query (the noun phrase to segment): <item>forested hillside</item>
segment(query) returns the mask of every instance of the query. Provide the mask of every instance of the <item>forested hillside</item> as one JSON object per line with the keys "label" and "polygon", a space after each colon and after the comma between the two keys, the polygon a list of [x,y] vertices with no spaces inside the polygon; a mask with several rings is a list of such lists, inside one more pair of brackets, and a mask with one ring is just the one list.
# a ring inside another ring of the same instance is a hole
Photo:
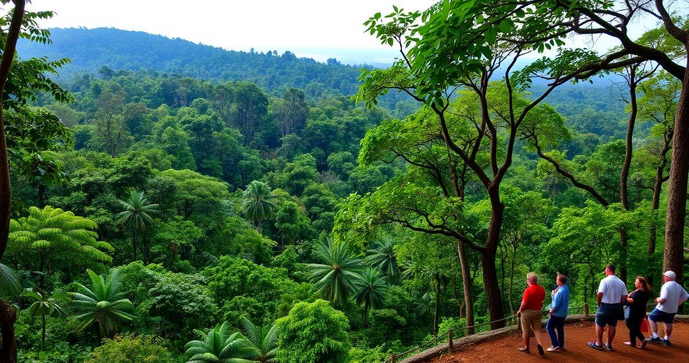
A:
{"label": "forested hillside", "polygon": [[[32,21],[47,14],[26,13],[28,30],[39,43],[52,37],[53,45],[21,45],[3,93],[3,119],[7,132],[12,194],[8,243],[0,264],[0,309],[19,308],[14,326],[20,362],[192,362],[242,359],[253,362],[378,362],[420,343],[430,344],[452,328],[456,337],[502,326],[519,306],[526,272],[537,271],[546,290],[559,272],[569,276],[572,309],[596,302],[596,288],[604,265],[613,261],[628,284],[641,274],[657,285],[663,263],[663,234],[674,123],[682,83],[646,59],[611,71],[623,84],[581,82],[572,85],[577,69],[592,62],[590,53],[570,55],[566,62],[543,59],[515,71],[504,64],[523,60],[520,47],[490,43],[476,58],[425,68],[435,60],[404,52],[391,68],[363,70],[283,55],[232,52],[146,34],[106,29],[56,29],[50,34],[39,32]],[[374,16],[368,23],[373,35],[386,42],[403,42],[418,14],[397,11],[389,17]]]}

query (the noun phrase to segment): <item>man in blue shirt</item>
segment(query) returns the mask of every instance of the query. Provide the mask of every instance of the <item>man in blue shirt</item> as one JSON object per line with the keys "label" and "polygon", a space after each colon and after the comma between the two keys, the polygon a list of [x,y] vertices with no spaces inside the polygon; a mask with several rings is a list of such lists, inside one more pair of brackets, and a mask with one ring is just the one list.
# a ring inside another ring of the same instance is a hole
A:
{"label": "man in blue shirt", "polygon": [[556,280],[557,288],[551,292],[552,298],[551,308],[549,312],[549,318],[546,327],[552,343],[551,347],[546,350],[549,352],[561,352],[564,348],[564,323],[568,313],[569,297],[570,293],[567,284],[566,286],[567,279],[566,275],[558,274]]}

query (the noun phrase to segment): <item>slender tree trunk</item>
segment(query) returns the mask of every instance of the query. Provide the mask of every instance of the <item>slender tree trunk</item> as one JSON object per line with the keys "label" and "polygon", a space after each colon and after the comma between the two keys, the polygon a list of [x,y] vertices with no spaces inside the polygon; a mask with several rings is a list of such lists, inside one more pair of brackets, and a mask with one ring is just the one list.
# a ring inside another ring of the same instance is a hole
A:
{"label": "slender tree trunk", "polygon": [[46,288],[45,287],[45,270],[44,272],[45,264],[45,257],[44,253],[40,253],[39,256],[40,256],[39,273],[40,271],[39,286],[42,289]]}
{"label": "slender tree trunk", "polygon": [[514,306],[513,297],[514,277],[514,273],[516,258],[516,251],[517,250],[513,251],[513,255],[511,260],[510,271],[509,296],[508,294],[510,309],[511,312],[514,316]]}
{"label": "slender tree trunk", "polygon": [[470,267],[469,265],[469,261],[466,254],[466,247],[464,243],[458,240],[457,247],[458,253],[460,258],[460,262],[462,274],[462,278],[464,298],[465,312],[467,331],[467,336],[475,333],[474,325],[474,320],[473,299],[471,291],[472,284]]}
{"label": "slender tree trunk", "polygon": [[[636,91],[637,87],[636,72],[636,67],[631,67],[630,71],[629,86],[631,111],[628,123],[625,145],[625,157],[620,178],[620,200],[624,209],[629,211],[628,182],[629,172],[631,165],[633,154],[633,135],[638,111],[638,107]],[[619,277],[623,282],[627,283],[627,262],[628,236],[625,226],[619,231],[621,252]]]}
{"label": "slender tree trunk", "polygon": [[[8,241],[11,206],[11,185],[6,137],[2,99],[16,49],[16,44],[19,36],[24,15],[25,0],[14,0],[15,6],[5,43],[5,47],[0,65],[0,262],[4,255]],[[2,337],[0,344],[0,362],[7,363],[17,363],[16,341],[15,337],[14,324],[17,318],[16,312],[11,304],[0,299],[0,333]]]}
{"label": "slender tree trunk", "polygon": [[649,240],[647,254],[647,281],[652,287],[654,282],[653,273],[653,265],[652,260],[656,250],[657,232],[657,212],[659,208],[663,181],[663,175],[666,164],[666,159],[665,154],[668,150],[667,146],[663,153],[661,162],[656,171],[656,179],[654,184],[652,204],[652,208],[651,212],[652,214],[649,232]]}
{"label": "slender tree trunk", "polygon": [[[482,259],[482,266],[484,285],[488,302],[488,307],[490,315],[490,321],[501,320],[504,316],[503,301],[499,289],[499,283],[496,268],[496,257],[502,223],[504,215],[504,204],[500,201],[499,190],[499,186],[492,186],[488,189],[492,208],[491,217],[488,234]],[[491,329],[497,329],[505,326],[505,321],[491,322]]]}
{"label": "slender tree trunk", "polygon": [[434,337],[437,337],[438,332],[439,320],[439,312],[440,304],[439,306],[440,298],[440,276],[439,272],[436,272],[434,278],[435,276],[435,290],[436,294],[435,301],[435,307],[434,320],[433,333]]}
{"label": "slender tree trunk", "polygon": [[687,187],[689,168],[689,72],[685,72],[682,89],[675,119],[672,155],[670,172],[666,227],[665,231],[664,270],[673,270],[677,276],[676,281],[681,284],[683,280],[684,254],[684,230],[686,213]]}

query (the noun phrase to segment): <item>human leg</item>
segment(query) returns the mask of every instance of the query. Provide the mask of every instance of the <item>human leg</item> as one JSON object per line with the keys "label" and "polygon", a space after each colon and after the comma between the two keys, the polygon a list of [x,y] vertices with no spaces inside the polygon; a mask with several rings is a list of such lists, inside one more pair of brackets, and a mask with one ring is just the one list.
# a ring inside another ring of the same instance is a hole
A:
{"label": "human leg", "polygon": [[558,338],[556,334],[556,325],[555,318],[557,317],[551,316],[548,320],[546,325],[546,329],[549,335],[551,342],[551,346],[554,347],[559,347],[559,343]]}

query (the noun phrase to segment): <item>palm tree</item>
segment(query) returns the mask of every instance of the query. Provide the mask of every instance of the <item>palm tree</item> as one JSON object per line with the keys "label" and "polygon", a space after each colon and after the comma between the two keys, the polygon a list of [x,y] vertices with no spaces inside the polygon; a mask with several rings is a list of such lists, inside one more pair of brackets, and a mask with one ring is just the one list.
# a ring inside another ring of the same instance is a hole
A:
{"label": "palm tree", "polygon": [[251,363],[256,362],[245,357],[252,357],[253,350],[248,344],[246,339],[238,332],[230,334],[229,324],[225,322],[221,325],[217,325],[206,333],[200,333],[201,340],[195,340],[188,342],[185,346],[186,351],[185,355],[190,356],[186,363],[202,363],[207,362],[230,363]]}
{"label": "palm tree", "polygon": [[89,219],[75,215],[71,212],[66,212],[61,209],[47,206],[44,208],[30,207],[28,216],[10,222],[9,246],[7,251],[9,255],[32,251],[38,254],[38,270],[40,274],[39,287],[43,288],[46,275],[47,262],[59,254],[71,251],[79,253],[79,258],[87,258],[100,262],[111,262],[112,258],[108,253],[115,251],[111,245],[105,242],[97,240],[98,234],[94,231],[97,227],[96,223]]}
{"label": "palm tree", "polygon": [[323,294],[335,306],[339,306],[342,302],[346,301],[350,294],[357,291],[356,283],[361,277],[358,272],[363,268],[362,260],[353,254],[345,243],[334,244],[329,238],[317,246],[315,253],[316,257],[321,260],[324,264],[309,264],[307,265],[312,271],[310,278],[318,292]]}
{"label": "palm tree", "polygon": [[262,221],[270,218],[274,215],[276,207],[273,201],[275,198],[268,184],[258,181],[252,181],[247,187],[243,194],[243,210],[247,218],[253,222],[258,228],[260,233],[262,231]]}
{"label": "palm tree", "polygon": [[382,277],[376,269],[369,267],[361,274],[361,278],[357,281],[357,285],[359,285],[359,289],[357,293],[356,298],[358,304],[364,304],[364,326],[367,327],[367,322],[369,313],[369,309],[374,309],[381,305],[384,298],[384,294],[387,289],[387,285],[384,277]]}
{"label": "palm tree", "polygon": [[54,312],[63,313],[63,310],[57,302],[57,298],[61,295],[53,295],[40,289],[32,290],[34,289],[28,289],[21,295],[34,302],[29,306],[28,311],[31,317],[34,318],[38,315],[40,315],[42,319],[42,333],[41,348],[45,349],[46,325],[46,316]]}
{"label": "palm tree", "polygon": [[252,350],[252,354],[251,357],[258,362],[265,363],[274,362],[277,349],[279,331],[274,323],[270,325],[266,325],[258,327],[245,317],[243,317],[243,333],[247,340],[247,343]]}
{"label": "palm tree", "polygon": [[79,292],[72,292],[68,294],[73,298],[73,302],[79,306],[83,313],[74,317],[80,324],[80,331],[96,323],[102,336],[112,337],[116,331],[118,321],[131,321],[136,317],[129,312],[133,310],[133,306],[129,299],[123,298],[125,293],[119,291],[121,283],[118,269],[114,269],[105,279],[89,269],[88,272],[92,285],[91,290],[82,284],[76,283],[76,286]]}
{"label": "palm tree", "polygon": [[375,243],[372,249],[366,251],[370,254],[365,259],[365,263],[376,268],[387,277],[389,283],[393,283],[397,281],[401,273],[400,268],[397,262],[397,257],[394,248],[395,243],[391,237],[386,236],[383,240]]}
{"label": "palm tree", "polygon": [[[151,215],[158,212],[158,204],[150,204],[144,195],[144,191],[131,190],[130,194],[126,201],[122,200],[118,200],[124,209],[124,210],[116,215],[121,219],[121,223],[126,227],[128,226],[132,228],[133,232],[133,237],[132,241],[133,245],[133,261],[137,259],[136,255],[137,245],[137,233],[139,229],[144,230],[147,224],[152,224],[153,222]],[[144,257],[147,257],[147,249],[144,247]]]}

